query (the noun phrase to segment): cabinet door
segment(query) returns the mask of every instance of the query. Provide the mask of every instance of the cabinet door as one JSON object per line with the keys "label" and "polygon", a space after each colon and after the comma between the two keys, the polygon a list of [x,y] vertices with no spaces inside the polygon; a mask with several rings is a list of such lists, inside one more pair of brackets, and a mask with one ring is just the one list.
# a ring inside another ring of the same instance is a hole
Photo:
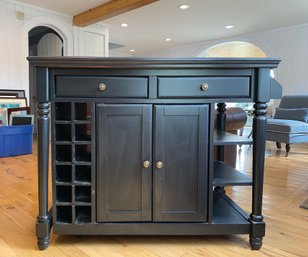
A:
{"label": "cabinet door", "polygon": [[[154,201],[153,205],[154,211],[153,220],[158,221],[207,221],[208,191],[208,151],[209,107],[206,105],[190,105],[186,106],[155,106],[155,115],[154,162],[153,166],[154,172]],[[162,163],[162,167],[158,166]]]}
{"label": "cabinet door", "polygon": [[97,159],[97,222],[120,221],[148,221],[152,219],[151,211],[152,187],[152,164],[147,168],[143,166],[144,161],[152,162],[151,156],[152,128],[152,105],[110,105],[98,104],[96,110],[96,123],[97,151],[96,155]]}

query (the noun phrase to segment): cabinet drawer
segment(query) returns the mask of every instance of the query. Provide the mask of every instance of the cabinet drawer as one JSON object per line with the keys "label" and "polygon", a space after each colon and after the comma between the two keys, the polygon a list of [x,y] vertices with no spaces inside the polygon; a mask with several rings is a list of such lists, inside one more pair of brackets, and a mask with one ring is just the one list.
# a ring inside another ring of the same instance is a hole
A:
{"label": "cabinet drawer", "polygon": [[148,95],[148,79],[141,77],[107,77],[85,76],[57,76],[56,79],[55,92],[56,96],[62,96],[93,97],[120,98],[146,98]]}
{"label": "cabinet drawer", "polygon": [[166,98],[170,97],[175,98],[188,97],[192,98],[225,97],[231,98],[242,97],[250,97],[250,77],[182,77],[172,78],[168,77],[158,78],[158,97],[162,98]]}

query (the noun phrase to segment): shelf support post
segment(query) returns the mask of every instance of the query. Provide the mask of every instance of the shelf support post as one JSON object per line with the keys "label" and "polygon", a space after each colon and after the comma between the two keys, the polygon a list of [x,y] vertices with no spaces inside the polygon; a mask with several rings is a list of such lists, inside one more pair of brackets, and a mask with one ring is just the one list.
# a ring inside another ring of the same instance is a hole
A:
{"label": "shelf support post", "polygon": [[[226,104],[224,103],[218,103],[217,105],[217,109],[216,126],[217,130],[224,131],[225,131],[226,113],[225,115],[226,108]],[[216,146],[217,154],[217,160],[220,161],[224,161],[224,146]],[[220,192],[225,193],[225,191],[223,186],[216,186],[215,189],[216,192]]]}
{"label": "shelf support post", "polygon": [[[226,109],[226,104],[224,103],[218,103],[217,106],[217,115],[216,124],[217,130],[225,131],[225,127],[226,115],[225,113]],[[224,161],[224,147],[222,146],[217,146],[217,157],[219,161]]]}
{"label": "shelf support post", "polygon": [[250,237],[250,244],[253,249],[258,250],[262,247],[262,239],[265,234],[265,224],[263,220],[262,209],[263,187],[264,174],[265,146],[265,138],[266,116],[266,112],[267,104],[264,102],[257,102],[254,104],[253,133],[253,173],[252,202],[252,212],[250,216],[252,227]]}
{"label": "shelf support post", "polygon": [[48,190],[49,146],[49,115],[50,109],[49,105],[50,99],[48,79],[48,68],[36,68],[36,91],[37,111],[38,115],[37,119],[38,137],[37,136],[38,144],[38,207],[39,211],[37,219],[36,228],[36,234],[38,242],[38,246],[40,250],[46,249],[48,247],[50,235],[51,217],[48,211]]}

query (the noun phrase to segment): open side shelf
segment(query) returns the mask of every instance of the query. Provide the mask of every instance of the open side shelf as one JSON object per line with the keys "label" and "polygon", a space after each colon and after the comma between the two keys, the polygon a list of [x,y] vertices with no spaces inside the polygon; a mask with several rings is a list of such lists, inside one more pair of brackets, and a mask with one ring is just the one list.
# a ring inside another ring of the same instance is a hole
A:
{"label": "open side shelf", "polygon": [[229,185],[236,186],[247,186],[252,185],[252,179],[244,174],[240,172],[231,166],[228,165],[223,162],[218,161],[214,161],[213,180],[213,186],[231,186]]}
{"label": "open side shelf", "polygon": [[213,192],[213,214],[212,223],[215,224],[249,224],[249,215],[227,196],[223,193]]}
{"label": "open side shelf", "polygon": [[216,130],[214,133],[214,145],[231,145],[238,144],[245,145],[243,144],[249,145],[253,143],[253,140],[250,138],[245,137],[236,135],[234,134],[223,131]]}

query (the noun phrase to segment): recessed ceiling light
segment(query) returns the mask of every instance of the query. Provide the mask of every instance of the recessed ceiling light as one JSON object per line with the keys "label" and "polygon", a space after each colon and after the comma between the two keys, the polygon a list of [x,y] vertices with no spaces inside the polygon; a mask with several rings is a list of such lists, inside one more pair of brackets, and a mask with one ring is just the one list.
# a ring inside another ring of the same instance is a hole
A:
{"label": "recessed ceiling light", "polygon": [[189,8],[190,6],[186,4],[181,4],[183,5],[179,5],[178,8],[182,10],[185,10]]}
{"label": "recessed ceiling light", "polygon": [[124,27],[128,27],[128,24],[126,23],[122,23],[121,26]]}
{"label": "recessed ceiling light", "polygon": [[135,52],[135,50],[134,49],[130,49],[130,52]]}
{"label": "recessed ceiling light", "polygon": [[230,29],[234,28],[234,25],[229,25],[225,26],[225,29]]}
{"label": "recessed ceiling light", "polygon": [[171,42],[171,38],[166,38],[165,41],[169,42],[170,40]]}

